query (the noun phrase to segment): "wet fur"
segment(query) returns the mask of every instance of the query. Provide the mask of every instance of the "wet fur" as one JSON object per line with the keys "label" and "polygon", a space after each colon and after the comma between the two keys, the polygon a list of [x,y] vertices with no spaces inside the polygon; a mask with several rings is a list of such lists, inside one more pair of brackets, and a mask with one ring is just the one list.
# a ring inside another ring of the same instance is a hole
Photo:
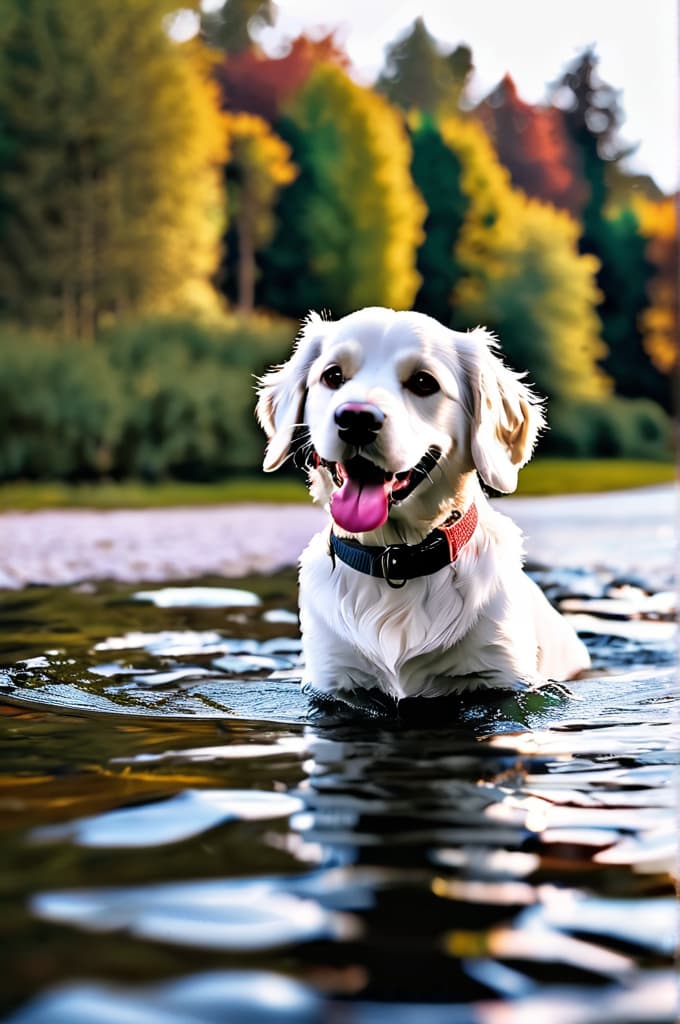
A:
{"label": "wet fur", "polygon": [[[329,529],[314,537],[300,560],[300,612],[305,660],[304,685],[327,694],[376,686],[394,698],[435,696],[478,687],[524,688],[551,679],[568,679],[590,664],[581,642],[523,571],[522,536],[515,524],[488,504],[478,480],[504,493],[515,489],[518,470],[529,459],[543,420],[540,404],[527,385],[498,359],[495,339],[482,329],[465,334],[448,330],[426,316],[371,307],[332,323],[312,315],[304,327],[290,360],[262,378],[257,414],[270,439],[264,469],[274,470],[289,456],[295,431],[308,430],[310,444],[323,458],[340,462],[348,453],[337,435],[332,412],[342,400],[369,400],[386,412],[385,426],[365,456],[393,473],[409,469],[433,443],[444,450],[440,463],[379,529],[356,536],[363,544],[417,543],[456,509],[462,512],[474,501],[480,514],[477,530],[454,564],[393,590],[386,581],[364,575],[329,557]],[[402,379],[412,365],[432,371],[442,385],[440,395],[420,400],[405,392]],[[335,486],[327,469],[309,470],[310,491],[316,501],[327,507]],[[347,383],[338,391],[330,391],[319,379],[325,365],[341,357],[347,369]]]}

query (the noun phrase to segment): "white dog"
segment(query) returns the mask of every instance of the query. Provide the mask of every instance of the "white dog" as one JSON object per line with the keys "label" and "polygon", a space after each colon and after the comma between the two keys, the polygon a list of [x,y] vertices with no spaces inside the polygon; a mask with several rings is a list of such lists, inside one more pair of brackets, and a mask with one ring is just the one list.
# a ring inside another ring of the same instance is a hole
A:
{"label": "white dog", "polygon": [[375,686],[395,699],[439,696],[479,686],[518,689],[569,678],[590,665],[587,651],[568,623],[555,611],[522,568],[523,546],[519,528],[489,505],[477,477],[499,492],[514,491],[519,470],[529,459],[544,418],[538,401],[519,376],[504,366],[495,353],[496,340],[482,327],[468,333],[452,332],[423,314],[369,307],[331,323],[312,313],[304,326],[290,360],[261,378],[257,415],[269,439],[263,469],[273,471],[289,456],[294,436],[304,427],[311,496],[329,509],[333,523],[313,539],[301,557],[300,604],[305,670],[302,686],[309,692],[330,696]]}

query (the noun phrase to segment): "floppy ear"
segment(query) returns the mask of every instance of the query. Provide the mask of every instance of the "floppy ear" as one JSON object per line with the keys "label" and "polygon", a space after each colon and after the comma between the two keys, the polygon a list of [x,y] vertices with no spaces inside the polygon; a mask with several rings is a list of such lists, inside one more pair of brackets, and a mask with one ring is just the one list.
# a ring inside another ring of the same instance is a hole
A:
{"label": "floppy ear", "polygon": [[304,413],[307,375],[312,364],[320,353],[325,323],[317,313],[311,313],[303,326],[290,359],[285,363],[275,367],[258,380],[258,400],[255,413],[269,440],[263,463],[264,472],[270,472],[278,468],[287,457],[296,426],[301,425]]}
{"label": "floppy ear", "polygon": [[471,450],[474,463],[481,478],[487,485],[500,492],[509,493],[516,489],[519,469],[529,461],[539,433],[545,423],[540,400],[522,380],[522,376],[507,368],[493,351],[498,344],[494,336],[481,327],[465,335],[465,342],[457,347],[470,385],[472,402],[471,435]]}

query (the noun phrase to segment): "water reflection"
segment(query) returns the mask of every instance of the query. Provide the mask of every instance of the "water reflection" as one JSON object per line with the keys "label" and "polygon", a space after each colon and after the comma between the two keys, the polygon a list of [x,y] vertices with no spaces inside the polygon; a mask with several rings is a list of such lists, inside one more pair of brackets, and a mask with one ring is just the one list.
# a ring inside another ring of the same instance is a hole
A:
{"label": "water reflection", "polygon": [[25,1005],[13,1021],[149,1020],[328,1021],[499,1024],[531,1020],[583,1024],[673,1020],[672,954],[675,942],[673,772],[678,759],[673,721],[677,703],[671,660],[670,602],[627,593],[625,617],[608,580],[559,571],[554,599],[601,603],[578,613],[599,667],[566,698],[561,692],[364,708],[307,706],[298,689],[300,645],[292,615],[293,576],[243,582],[239,607],[184,586],[181,598],[140,601],[123,589],[102,587],[93,593],[29,591],[8,598],[5,614],[3,736],[8,865],[3,882],[8,911],[0,932],[6,941],[7,1006]]}

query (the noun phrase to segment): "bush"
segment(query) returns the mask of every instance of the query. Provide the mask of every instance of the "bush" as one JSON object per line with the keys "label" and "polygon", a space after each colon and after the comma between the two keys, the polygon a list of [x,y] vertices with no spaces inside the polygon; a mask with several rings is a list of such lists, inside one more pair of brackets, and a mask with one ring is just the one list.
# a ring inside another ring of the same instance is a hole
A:
{"label": "bush", "polygon": [[109,473],[113,468],[116,447],[120,439],[124,415],[124,385],[121,376],[112,369],[104,352],[77,342],[57,344],[47,338],[4,330],[0,336],[0,479],[23,477],[65,479],[90,478]]}
{"label": "bush", "polygon": [[0,335],[0,425],[3,441],[0,457],[0,479],[36,478],[77,480],[102,476],[207,480],[259,467],[265,440],[254,418],[254,376],[287,355],[296,329],[293,323],[254,317],[248,320],[228,317],[218,323],[165,317],[122,325],[104,331],[94,346],[50,339],[5,328]]}
{"label": "bush", "polygon": [[[254,376],[287,356],[295,330],[293,322],[230,317],[218,321],[172,318],[157,318],[117,325],[102,333],[94,345],[61,341],[5,327],[0,330],[0,479],[32,478],[78,480],[106,477],[157,480],[171,476],[186,480],[212,480],[259,469],[265,440],[254,418]],[[601,400],[551,404],[549,411],[550,430],[540,444],[543,453],[582,457],[667,458],[671,451],[670,421],[661,408],[649,400],[613,398]]]}
{"label": "bush", "polygon": [[584,457],[616,458],[620,457],[657,460],[668,459],[672,453],[672,427],[670,419],[661,407],[649,399],[631,399],[614,396],[600,401],[585,401],[569,403],[551,403],[548,412],[549,431],[541,441],[540,454],[549,454]]}

